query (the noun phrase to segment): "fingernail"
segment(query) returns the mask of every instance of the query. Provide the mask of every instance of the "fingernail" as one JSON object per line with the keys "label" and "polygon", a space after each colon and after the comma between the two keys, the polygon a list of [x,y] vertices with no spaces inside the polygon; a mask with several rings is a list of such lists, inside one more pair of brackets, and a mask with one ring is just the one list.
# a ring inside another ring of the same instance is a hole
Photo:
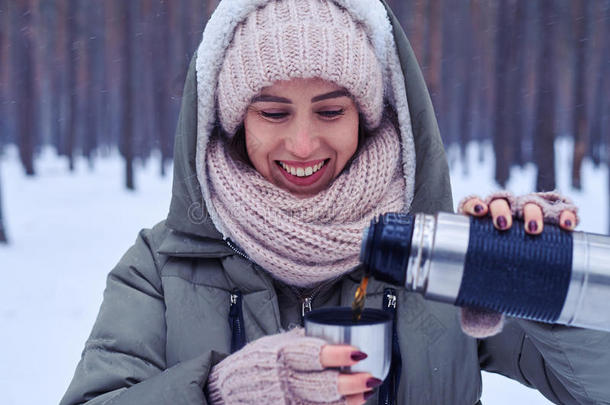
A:
{"label": "fingernail", "polygon": [[500,229],[505,229],[507,226],[507,221],[505,217],[503,216],[499,216],[498,218],[497,216],[496,222]]}
{"label": "fingernail", "polygon": [[572,221],[568,219],[567,218],[564,222],[564,225],[569,228],[573,227],[572,226]]}
{"label": "fingernail", "polygon": [[363,397],[365,401],[372,397],[374,395],[374,391],[368,391],[364,393]]}
{"label": "fingernail", "polygon": [[379,379],[372,377],[366,381],[366,386],[369,388],[373,388],[377,387],[383,383],[383,381]]}
{"label": "fingernail", "polygon": [[536,232],[538,229],[538,225],[536,221],[535,220],[531,220],[528,224],[528,228],[530,232]]}
{"label": "fingernail", "polygon": [[359,351],[355,351],[351,353],[351,359],[354,361],[360,361],[365,359],[368,357],[366,353]]}
{"label": "fingernail", "polygon": [[477,214],[482,212],[483,210],[483,206],[480,204],[476,204],[478,205],[475,205],[474,210],[476,214],[477,212]]}

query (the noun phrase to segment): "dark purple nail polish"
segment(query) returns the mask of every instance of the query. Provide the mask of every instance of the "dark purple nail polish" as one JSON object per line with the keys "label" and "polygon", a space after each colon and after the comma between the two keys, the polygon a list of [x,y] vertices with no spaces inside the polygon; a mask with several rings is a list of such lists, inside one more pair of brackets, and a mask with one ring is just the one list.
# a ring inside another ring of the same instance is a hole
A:
{"label": "dark purple nail polish", "polygon": [[383,383],[383,381],[379,379],[372,377],[366,381],[366,386],[369,388],[373,388],[377,387]]}
{"label": "dark purple nail polish", "polygon": [[475,205],[474,210],[476,214],[477,212],[477,214],[482,212],[483,210],[483,206],[480,204],[476,204],[478,205]]}
{"label": "dark purple nail polish", "polygon": [[505,229],[507,226],[507,221],[505,217],[503,216],[498,216],[496,220],[496,224],[498,225],[500,229]]}
{"label": "dark purple nail polish", "polygon": [[535,220],[531,220],[528,224],[528,228],[530,232],[536,232],[538,229],[538,225],[536,221]]}
{"label": "dark purple nail polish", "polygon": [[365,359],[369,356],[365,353],[360,351],[355,351],[351,353],[351,356],[350,356],[353,361],[360,361]]}
{"label": "dark purple nail polish", "polygon": [[365,401],[372,397],[374,395],[374,391],[368,391],[364,393],[363,397]]}
{"label": "dark purple nail polish", "polygon": [[572,226],[572,221],[568,219],[564,221],[564,225],[569,228],[573,227]]}

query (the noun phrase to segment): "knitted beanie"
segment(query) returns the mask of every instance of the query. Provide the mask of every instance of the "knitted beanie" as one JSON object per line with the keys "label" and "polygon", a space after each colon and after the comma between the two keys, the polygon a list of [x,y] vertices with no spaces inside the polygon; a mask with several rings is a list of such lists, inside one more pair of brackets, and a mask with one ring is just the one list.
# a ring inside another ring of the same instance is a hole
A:
{"label": "knitted beanie", "polygon": [[276,82],[296,78],[321,78],[346,89],[353,97],[369,129],[376,128],[380,124],[383,107],[383,86],[381,66],[362,24],[355,21],[347,11],[330,0],[275,0],[251,13],[236,29],[231,43],[226,52],[220,73],[217,92],[218,109],[221,125],[228,134],[233,135],[243,120],[246,110],[254,96],[264,88]]}

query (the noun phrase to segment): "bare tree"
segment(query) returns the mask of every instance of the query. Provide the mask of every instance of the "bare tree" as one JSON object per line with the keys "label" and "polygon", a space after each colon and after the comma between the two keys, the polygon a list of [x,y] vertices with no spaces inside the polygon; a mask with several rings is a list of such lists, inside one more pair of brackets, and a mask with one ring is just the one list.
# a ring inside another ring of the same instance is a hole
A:
{"label": "bare tree", "polygon": [[[3,144],[8,142],[8,138],[7,134],[11,125],[9,121],[12,116],[8,108],[10,98],[9,83],[9,63],[0,63],[0,116],[4,118],[0,121],[0,148]],[[5,61],[10,60],[9,55],[9,46],[10,20],[8,16],[8,0],[0,0],[0,60]]]}
{"label": "bare tree", "polygon": [[534,156],[535,162],[538,168],[536,186],[536,191],[546,191],[555,189],[555,174],[554,170],[555,162],[554,146],[555,134],[555,70],[553,61],[554,53],[554,36],[556,20],[554,0],[539,0],[537,4],[539,11],[539,17],[541,21],[539,25],[539,55],[537,63],[538,71],[537,75],[539,84],[535,109]]}
{"label": "bare tree", "polygon": [[442,68],[443,32],[442,28],[443,8],[442,0],[430,0],[428,3],[428,35],[426,35],[425,58],[424,64],[428,73],[426,78],[429,91],[433,105],[438,116],[441,109],[440,103],[442,95],[441,89],[442,83]]}
{"label": "bare tree", "polygon": [[125,185],[128,190],[135,190],[133,162],[135,153],[134,150],[134,116],[133,112],[134,100],[133,82],[134,74],[132,53],[134,38],[134,18],[136,14],[138,5],[135,1],[121,2],[121,12],[125,16],[123,28],[123,35],[122,88],[122,98],[124,103],[121,132],[121,149],[125,162]]}
{"label": "bare tree", "polygon": [[582,162],[588,149],[589,140],[588,138],[589,132],[587,114],[586,89],[586,67],[588,63],[587,56],[588,33],[587,27],[589,20],[586,15],[590,2],[586,0],[573,0],[573,15],[575,23],[574,48],[575,52],[573,71],[574,78],[573,83],[574,88],[573,125],[574,148],[572,172],[572,184],[574,188],[581,189],[581,168]]}
{"label": "bare tree", "polygon": [[34,71],[35,47],[31,26],[33,0],[25,0],[15,3],[13,19],[17,22],[13,28],[15,30],[12,35],[15,40],[15,46],[13,46],[13,60],[16,66],[20,66],[18,71],[14,69],[16,90],[14,93],[17,111],[17,140],[20,158],[26,174],[30,176],[34,175],[34,152],[36,144],[35,123],[37,100]]}
{"label": "bare tree", "polygon": [[607,34],[610,33],[610,0],[596,2],[597,8],[593,10],[593,15],[600,17],[594,19],[593,27],[594,33],[591,54],[594,60],[591,73],[591,79],[587,87],[592,91],[590,100],[591,104],[589,119],[590,124],[589,139],[590,154],[595,165],[599,165],[603,159],[602,146],[604,142],[603,138],[605,111],[608,111],[604,104],[608,101],[606,86],[609,81],[607,76],[610,65],[608,58],[610,50],[610,39]]}
{"label": "bare tree", "polygon": [[170,82],[168,73],[169,65],[169,44],[171,37],[169,21],[168,5],[166,1],[157,1],[156,6],[155,17],[153,21],[155,28],[152,33],[153,39],[155,45],[152,50],[152,56],[155,62],[152,64],[154,87],[153,106],[155,113],[153,117],[159,141],[158,145],[161,153],[160,172],[162,176],[166,176],[166,167],[172,156],[172,141],[173,137],[171,120],[173,118],[170,113],[171,102],[170,97]]}
{"label": "bare tree", "polygon": [[67,5],[67,39],[66,43],[68,59],[65,67],[67,74],[69,96],[67,128],[66,141],[66,154],[68,158],[70,172],[74,170],[74,153],[77,141],[79,100],[80,91],[79,86],[84,81],[77,76],[84,73],[82,68],[83,62],[83,54],[82,49],[83,45],[79,36],[79,26],[78,22],[80,7],[80,2],[78,1]]}
{"label": "bare tree", "polygon": [[[2,201],[1,182],[0,185],[0,243],[8,243],[7,233],[4,224],[3,214],[2,207]],[[1,174],[0,176],[0,182],[1,180]]]}
{"label": "bare tree", "polygon": [[496,87],[493,141],[495,156],[495,179],[501,186],[505,186],[510,174],[510,166],[517,162],[521,143],[522,130],[521,125],[522,108],[519,98],[521,85],[519,65],[521,57],[520,53],[524,14],[522,3],[515,0],[506,0],[499,3],[497,18],[498,32],[496,42],[496,68],[495,83]]}

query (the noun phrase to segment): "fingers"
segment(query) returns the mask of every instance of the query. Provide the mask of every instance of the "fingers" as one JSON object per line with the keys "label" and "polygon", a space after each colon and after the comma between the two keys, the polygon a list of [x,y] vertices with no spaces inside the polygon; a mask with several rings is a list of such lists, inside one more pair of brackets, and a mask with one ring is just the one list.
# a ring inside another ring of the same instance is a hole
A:
{"label": "fingers", "polygon": [[486,216],[489,213],[492,217],[494,225],[496,229],[503,230],[509,229],[512,225],[512,212],[506,199],[500,198],[494,200],[489,204],[489,208],[483,201],[477,197],[473,197],[465,202],[462,206],[462,210],[466,214],[478,217]]}
{"label": "fingers", "polygon": [[374,395],[375,391],[368,391],[363,393],[347,396],[345,397],[347,405],[360,405],[365,403],[370,397]]}
{"label": "fingers", "polygon": [[376,378],[372,377],[370,373],[356,373],[352,374],[340,374],[338,378],[338,391],[342,396],[360,395],[377,387],[382,384],[383,381]]}
{"label": "fingers", "polygon": [[512,212],[508,203],[506,199],[502,198],[499,198],[492,201],[489,205],[489,210],[491,214],[495,228],[501,230],[505,230],[509,229],[512,225]]}
{"label": "fingers", "polygon": [[473,197],[462,204],[461,210],[466,214],[478,217],[483,217],[489,213],[492,217],[494,225],[496,229],[503,230],[509,229],[512,225],[512,212],[506,199],[500,198],[494,200],[489,204],[489,208],[483,201],[477,197]]}
{"label": "fingers", "polygon": [[[525,231],[530,234],[535,235],[539,234],[543,231],[544,223],[544,217],[541,209],[536,203],[528,203],[523,208],[523,214],[525,227]],[[576,221],[576,216],[574,212],[570,210],[565,210],[561,212],[559,219],[559,225],[563,230],[571,231],[574,229]]]}
{"label": "fingers", "polygon": [[474,197],[465,202],[462,207],[463,212],[467,214],[480,217],[486,215],[488,211],[487,206],[483,201],[476,197]]}
{"label": "fingers", "polygon": [[[348,405],[361,405],[373,395],[373,389],[382,384],[382,381],[374,377],[369,373],[354,373],[352,374],[340,374],[338,377],[337,389],[339,393],[345,397]],[[322,346],[320,357],[321,364],[325,367],[338,367],[355,365],[357,362],[365,359],[367,355],[356,348],[348,345],[329,345]]]}
{"label": "fingers", "polygon": [[365,359],[367,355],[356,348],[348,345],[329,345],[331,344],[322,346],[320,357],[320,361],[323,367],[339,367],[355,365],[357,362]]}
{"label": "fingers", "polygon": [[527,203],[523,208],[523,216],[524,220],[525,232],[534,235],[540,234],[543,230],[544,223],[543,222],[543,214],[541,208],[537,204],[531,203]]}
{"label": "fingers", "polygon": [[[488,204],[476,196],[467,197],[458,205],[458,212],[468,215],[478,217],[491,216],[493,221],[494,227],[499,230],[507,230],[512,227],[513,219],[513,210],[515,210],[517,218],[522,218],[525,232],[531,235],[537,235],[543,233],[545,221],[550,223],[557,224],[564,230],[569,231],[573,231],[578,221],[576,213],[576,209],[570,202],[569,204],[558,200],[553,200],[552,203],[546,204],[544,199],[539,198],[540,192],[533,197],[528,195],[515,202],[509,195],[506,199],[503,195],[497,196]],[[560,202],[564,205],[560,207],[557,206]],[[544,205],[544,212],[540,204]]]}
{"label": "fingers", "polygon": [[560,227],[564,229],[565,230],[569,230],[569,231],[573,230],[576,224],[576,217],[575,213],[569,210],[565,210],[561,212],[559,222]]}

